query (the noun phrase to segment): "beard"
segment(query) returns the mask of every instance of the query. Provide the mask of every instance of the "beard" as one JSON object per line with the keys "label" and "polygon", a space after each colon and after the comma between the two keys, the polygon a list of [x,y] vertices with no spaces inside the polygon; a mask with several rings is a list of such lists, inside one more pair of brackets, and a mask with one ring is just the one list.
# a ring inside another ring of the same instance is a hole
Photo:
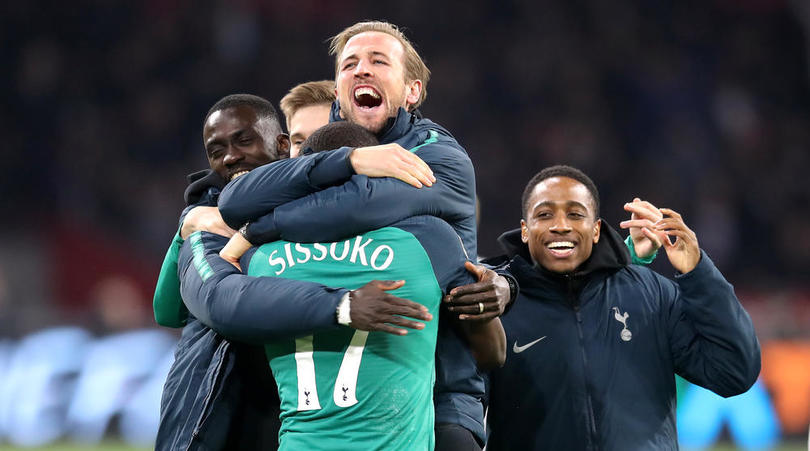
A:
{"label": "beard", "polygon": [[345,109],[341,107],[341,113],[345,120],[359,125],[374,134],[379,134],[383,129],[387,123],[389,118],[397,117],[399,106],[394,102],[382,105],[377,108],[385,108],[385,114],[378,114],[371,117],[361,114],[355,114],[359,112],[359,107],[351,102],[351,107]]}

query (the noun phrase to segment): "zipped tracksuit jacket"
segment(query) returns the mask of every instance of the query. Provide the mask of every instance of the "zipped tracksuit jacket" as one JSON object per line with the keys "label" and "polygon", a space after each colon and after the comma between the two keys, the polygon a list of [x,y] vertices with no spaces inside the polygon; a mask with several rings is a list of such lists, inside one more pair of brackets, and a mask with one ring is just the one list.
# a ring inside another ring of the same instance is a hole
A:
{"label": "zipped tracksuit jacket", "polygon": [[506,268],[518,281],[521,289],[518,303],[501,319],[507,338],[506,364],[489,375],[488,450],[677,450],[675,374],[725,397],[743,393],[755,382],[760,370],[760,347],[750,318],[738,301],[731,286],[703,251],[697,267],[670,280],[642,266],[628,265],[627,250],[614,230],[603,223],[601,238],[590,257],[574,275],[556,275],[533,264],[526,245],[520,242],[518,230],[502,235],[501,240],[513,257]]}

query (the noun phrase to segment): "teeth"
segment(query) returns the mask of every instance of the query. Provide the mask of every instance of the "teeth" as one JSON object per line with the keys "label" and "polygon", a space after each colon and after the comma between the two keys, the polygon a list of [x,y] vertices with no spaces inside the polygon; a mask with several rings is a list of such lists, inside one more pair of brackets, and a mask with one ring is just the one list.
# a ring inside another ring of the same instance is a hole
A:
{"label": "teeth", "polygon": [[381,97],[374,90],[368,87],[362,87],[355,90],[355,98],[358,99],[362,95],[369,95],[373,97],[374,99],[378,99]]}
{"label": "teeth", "polygon": [[250,171],[245,170],[234,173],[231,177],[230,180],[232,180],[236,179],[236,178],[248,173]]}
{"label": "teeth", "polygon": [[547,247],[551,249],[564,248],[571,248],[575,247],[573,242],[566,241],[562,241],[560,242],[553,242],[548,244]]}

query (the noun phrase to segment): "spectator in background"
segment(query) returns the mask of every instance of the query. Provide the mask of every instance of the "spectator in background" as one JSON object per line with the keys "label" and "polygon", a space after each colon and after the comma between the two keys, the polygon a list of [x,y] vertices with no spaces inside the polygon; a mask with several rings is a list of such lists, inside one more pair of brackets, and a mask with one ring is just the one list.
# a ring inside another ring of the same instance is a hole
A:
{"label": "spectator in background", "polygon": [[544,169],[528,182],[522,199],[523,215],[520,231],[508,232],[501,237],[513,257],[507,267],[521,285],[520,300],[502,320],[512,349],[504,367],[490,374],[488,423],[490,430],[489,450],[530,449],[604,449],[609,450],[678,449],[675,419],[675,374],[726,397],[743,393],[756,381],[760,368],[760,348],[750,318],[738,301],[731,286],[699,247],[696,237],[677,212],[661,208],[664,218],[656,222],[641,214],[621,226],[646,229],[643,234],[661,236],[668,259],[678,274],[673,282],[643,267],[631,264],[617,233],[599,218],[599,193],[590,178],[580,171],[565,165]]}
{"label": "spectator in background", "polygon": [[280,107],[286,119],[286,123],[291,142],[290,157],[297,157],[302,143],[316,130],[329,122],[329,117],[331,106],[336,99],[335,94],[334,81],[328,80],[301,83],[292,88],[280,101]]}

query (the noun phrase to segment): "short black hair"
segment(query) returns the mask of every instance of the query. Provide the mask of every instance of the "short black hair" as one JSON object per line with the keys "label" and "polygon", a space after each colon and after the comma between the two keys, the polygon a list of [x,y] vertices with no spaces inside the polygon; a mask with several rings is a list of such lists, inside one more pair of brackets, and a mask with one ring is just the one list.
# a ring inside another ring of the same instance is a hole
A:
{"label": "short black hair", "polygon": [[532,192],[538,184],[547,179],[555,177],[566,177],[577,181],[583,184],[589,191],[594,202],[595,212],[595,218],[599,218],[600,202],[598,190],[592,179],[580,170],[570,166],[562,165],[557,165],[545,168],[538,173],[529,181],[524,190],[521,201],[522,211],[524,219],[527,215],[529,206],[528,203]]}
{"label": "short black hair", "polygon": [[346,121],[340,121],[331,123],[321,127],[312,133],[301,145],[301,154],[303,155],[322,151],[335,149],[346,146],[351,147],[361,147],[378,145],[380,140],[371,132],[357,124]]}
{"label": "short black hair", "polygon": [[278,114],[276,108],[267,100],[258,96],[250,94],[230,94],[217,101],[209,110],[204,119],[204,125],[208,119],[214,112],[241,106],[249,106],[256,114],[258,119],[275,119],[278,123]]}

